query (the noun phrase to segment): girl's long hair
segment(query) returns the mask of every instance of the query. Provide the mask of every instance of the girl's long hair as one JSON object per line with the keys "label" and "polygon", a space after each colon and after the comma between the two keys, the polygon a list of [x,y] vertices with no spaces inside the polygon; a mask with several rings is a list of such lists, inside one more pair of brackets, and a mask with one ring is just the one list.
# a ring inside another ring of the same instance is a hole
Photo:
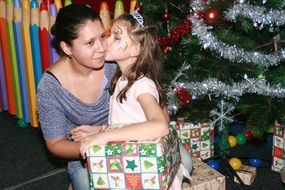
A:
{"label": "girl's long hair", "polygon": [[[139,43],[141,47],[136,63],[132,64],[128,69],[127,78],[128,82],[126,86],[118,95],[117,99],[122,103],[123,99],[126,99],[126,93],[134,83],[136,81],[145,76],[153,80],[157,88],[159,95],[159,103],[161,107],[165,106],[167,102],[166,96],[161,82],[161,76],[163,72],[162,59],[162,54],[160,48],[157,43],[157,35],[155,25],[151,21],[144,17],[143,28],[132,15],[128,14],[123,14],[114,21],[118,23],[118,21],[126,23],[128,25],[127,30],[129,33],[131,38],[134,42]],[[115,89],[116,84],[121,74],[120,70],[118,69],[116,74],[111,82],[110,89],[110,94],[113,94]]]}

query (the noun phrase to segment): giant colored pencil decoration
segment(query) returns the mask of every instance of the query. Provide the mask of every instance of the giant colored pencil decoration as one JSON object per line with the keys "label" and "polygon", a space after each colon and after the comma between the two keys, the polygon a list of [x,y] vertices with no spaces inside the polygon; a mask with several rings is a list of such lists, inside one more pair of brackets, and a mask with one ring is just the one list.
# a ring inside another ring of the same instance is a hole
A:
{"label": "giant colored pencil decoration", "polygon": [[19,82],[17,63],[16,51],[15,46],[14,36],[13,25],[13,20],[12,22],[13,16],[13,4],[12,0],[7,0],[6,3],[6,11],[7,15],[6,19],[8,36],[9,47],[11,58],[12,78],[13,80],[14,94],[15,92],[14,97],[16,105],[16,115],[18,118],[22,118],[23,117],[22,108],[20,91]]}
{"label": "giant colored pencil decoration", "polygon": [[62,4],[61,0],[54,0],[54,4],[55,4],[58,11],[62,8]]}
{"label": "giant colored pencil decoration", "polygon": [[109,33],[110,31],[110,30],[112,23],[110,16],[109,8],[107,3],[106,2],[102,2],[100,6],[100,12],[99,14],[104,26],[106,32]]}
{"label": "giant colored pencil decoration", "polygon": [[121,0],[117,0],[115,3],[114,18],[115,19],[119,17],[120,15],[124,14],[124,6],[122,1]]}
{"label": "giant colored pencil decoration", "polygon": [[11,59],[9,49],[9,45],[7,40],[8,38],[6,23],[6,5],[5,1],[1,0],[0,1],[0,29],[1,27],[0,33],[3,61],[5,75],[6,89],[8,100],[8,112],[13,115],[17,114],[16,113],[16,106],[14,96],[13,80],[12,76]]}
{"label": "giant colored pencil decoration", "polygon": [[50,9],[50,5],[53,4],[54,1],[52,0],[45,0],[43,1],[47,6],[49,12]]}
{"label": "giant colored pencil decoration", "polygon": [[32,55],[31,44],[29,31],[30,21],[30,1],[28,0],[22,0],[22,25],[23,41],[23,45],[25,54],[24,55],[25,59],[25,63],[28,82],[28,94],[29,98],[30,108],[31,126],[34,127],[38,127],[38,122],[36,106],[36,95],[35,88],[34,75]]}
{"label": "giant colored pencil decoration", "polygon": [[42,0],[37,0],[39,6],[43,1],[44,0]]}
{"label": "giant colored pencil decoration", "polygon": [[14,13],[14,18],[13,22],[15,43],[16,48],[17,62],[19,78],[20,87],[21,95],[21,100],[23,112],[23,120],[27,123],[31,122],[30,121],[30,109],[28,95],[27,80],[25,64],[24,57],[24,52],[22,42],[23,41],[22,36],[22,9],[21,0],[14,0],[13,2],[14,8],[13,15]]}
{"label": "giant colored pencil decoration", "polygon": [[137,1],[135,0],[131,0],[130,3],[130,13],[134,11],[135,9],[135,8]]}
{"label": "giant colored pencil decoration", "polygon": [[7,98],[6,87],[4,73],[4,69],[3,60],[1,44],[1,37],[0,40],[0,83],[1,95],[0,95],[2,99],[0,101],[2,101],[2,110],[8,110],[8,100]]}
{"label": "giant colored pencil decoration", "polygon": [[30,34],[31,42],[33,61],[34,75],[35,81],[35,85],[37,86],[42,76],[42,69],[40,53],[39,36],[39,18],[40,20],[39,13],[39,6],[37,1],[36,0],[32,0],[31,3],[31,15]]}
{"label": "giant colored pencil decoration", "polygon": [[70,0],[65,0],[64,5],[65,6],[72,4],[72,1]]}
{"label": "giant colored pencil decoration", "polygon": [[50,63],[50,59],[49,44],[49,36],[48,32],[49,26],[49,18],[48,9],[46,3],[42,2],[40,5],[40,28],[39,32],[40,48],[41,54],[42,72],[44,72],[49,67]]}
{"label": "giant colored pencil decoration", "polygon": [[[57,51],[55,47],[54,48],[52,43],[53,37],[53,35],[49,32],[49,38],[50,44],[49,42],[50,48],[50,53],[51,63],[55,63],[57,60],[58,62],[58,60],[60,56],[59,57],[59,52]],[[50,7],[49,25],[49,30],[50,32],[51,27],[54,25],[56,18],[57,13],[57,9],[55,4],[51,4]]]}

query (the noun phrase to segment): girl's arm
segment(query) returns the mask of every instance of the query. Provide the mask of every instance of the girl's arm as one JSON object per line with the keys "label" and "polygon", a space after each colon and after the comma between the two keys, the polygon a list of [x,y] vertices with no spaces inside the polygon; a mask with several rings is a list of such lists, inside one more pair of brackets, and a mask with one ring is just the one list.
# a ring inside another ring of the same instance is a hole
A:
{"label": "girl's arm", "polygon": [[165,136],[169,133],[168,122],[167,114],[165,116],[165,110],[162,109],[155,98],[155,97],[148,93],[144,93],[138,97],[138,101],[141,105],[147,119],[147,121],[141,123],[128,125],[121,128],[117,128],[110,130],[97,134],[87,136],[82,140],[80,151],[82,156],[84,157],[86,150],[91,147],[95,145],[103,145],[109,142],[114,141],[121,141],[144,140],[150,140]]}
{"label": "girl's arm", "polygon": [[95,134],[103,131],[108,127],[104,125],[102,126],[96,126],[86,125],[82,125],[80,126],[79,126],[71,130],[70,135],[71,133],[71,138],[75,141],[73,142],[78,142],[82,141],[82,139],[86,136],[91,134]]}

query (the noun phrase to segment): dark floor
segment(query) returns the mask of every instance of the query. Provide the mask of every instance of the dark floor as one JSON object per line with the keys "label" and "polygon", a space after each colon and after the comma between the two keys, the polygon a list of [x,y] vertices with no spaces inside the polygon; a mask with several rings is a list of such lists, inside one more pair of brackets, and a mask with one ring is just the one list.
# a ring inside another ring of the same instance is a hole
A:
{"label": "dark floor", "polygon": [[[66,165],[65,161],[56,158],[50,155],[46,150],[42,140],[41,134],[39,129],[31,128],[20,128],[17,124],[17,119],[6,112],[0,112],[0,190],[11,190],[15,189],[28,190],[67,190],[69,182],[66,170]],[[240,157],[253,156],[259,156],[269,161],[263,162],[262,166],[257,169],[257,176],[254,182],[251,186],[247,186],[243,189],[274,190],[278,190],[285,189],[285,187],[280,179],[280,175],[276,172],[271,171],[271,147],[261,141],[253,143],[247,143],[246,145],[238,146],[231,151],[232,154],[236,154]],[[236,185],[231,179],[231,172],[227,171],[223,174],[226,175],[226,189],[229,190],[242,189],[241,185]],[[242,159],[243,163],[246,165],[247,159]]]}

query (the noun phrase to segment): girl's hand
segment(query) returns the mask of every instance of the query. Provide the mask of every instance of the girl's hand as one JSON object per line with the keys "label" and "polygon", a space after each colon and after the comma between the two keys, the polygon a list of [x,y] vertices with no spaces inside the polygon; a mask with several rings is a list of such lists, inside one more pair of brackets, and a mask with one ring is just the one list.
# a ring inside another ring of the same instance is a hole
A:
{"label": "girl's hand", "polygon": [[105,139],[103,134],[105,133],[98,133],[96,134],[91,134],[84,137],[81,142],[80,147],[80,152],[84,160],[86,157],[86,153],[89,148],[96,145],[104,145],[108,143],[106,139]]}
{"label": "girl's hand", "polygon": [[105,125],[101,126],[94,126],[86,125],[82,125],[80,126],[79,126],[71,130],[71,137],[74,141],[75,142],[79,142],[85,137],[88,135],[92,134],[96,134],[101,132],[105,130],[106,128],[106,126]]}

